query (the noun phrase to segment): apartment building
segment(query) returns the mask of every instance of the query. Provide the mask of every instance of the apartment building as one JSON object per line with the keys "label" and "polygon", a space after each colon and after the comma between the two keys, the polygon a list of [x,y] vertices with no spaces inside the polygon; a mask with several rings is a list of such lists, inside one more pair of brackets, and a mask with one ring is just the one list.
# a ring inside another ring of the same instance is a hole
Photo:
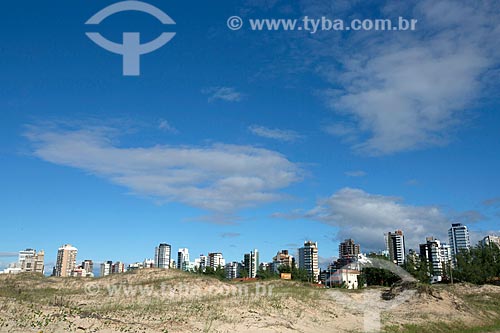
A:
{"label": "apartment building", "polygon": [[76,268],[76,258],[78,249],[69,244],[61,246],[58,250],[56,264],[54,268],[54,276],[65,277],[71,276],[71,272]]}

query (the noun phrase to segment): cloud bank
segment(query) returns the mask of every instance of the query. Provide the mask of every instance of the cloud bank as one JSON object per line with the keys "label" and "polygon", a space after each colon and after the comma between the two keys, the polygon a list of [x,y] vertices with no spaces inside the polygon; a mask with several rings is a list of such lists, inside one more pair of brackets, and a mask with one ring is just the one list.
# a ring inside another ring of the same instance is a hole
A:
{"label": "cloud bank", "polygon": [[287,142],[292,142],[302,138],[302,136],[296,132],[291,130],[273,129],[261,126],[253,125],[249,127],[249,131],[253,134],[264,138],[273,139],[280,141]]}
{"label": "cloud bank", "polygon": [[164,202],[175,202],[206,210],[218,215],[231,214],[241,209],[280,200],[285,197],[280,191],[301,179],[301,169],[282,155],[270,150],[248,146],[221,144],[214,144],[206,146],[177,146],[159,145],[151,147],[120,147],[117,142],[118,136],[116,129],[100,127],[96,128],[64,129],[53,127],[37,127],[31,126],[25,134],[34,146],[33,155],[45,161],[60,165],[76,168],[103,178],[128,189],[135,194],[149,196]]}
{"label": "cloud bank", "polygon": [[[500,63],[500,50],[497,46],[500,35],[500,5],[499,1],[447,0],[425,0],[400,3],[389,1],[377,2],[378,18],[397,20],[399,16],[418,19],[417,30],[404,32],[376,31],[353,32],[344,35],[325,32],[306,37],[304,42],[311,54],[307,59],[315,65],[316,72],[330,84],[330,88],[323,91],[324,100],[334,113],[336,120],[324,128],[325,132],[339,138],[359,154],[375,156],[386,155],[444,145],[452,142],[457,131],[472,118],[470,110],[477,107],[476,103],[489,86],[498,82],[498,71],[494,71]],[[302,2],[302,14],[317,17],[332,15],[347,19],[356,18],[365,19],[367,3],[360,1],[337,1],[333,3],[316,0]]]}
{"label": "cloud bank", "polygon": [[385,249],[384,233],[391,232],[400,229],[404,231],[407,249],[412,248],[417,249],[419,244],[424,242],[426,236],[434,236],[447,243],[447,231],[450,226],[450,219],[436,206],[416,206],[405,204],[401,198],[368,193],[360,189],[348,188],[343,188],[327,198],[318,200],[317,205],[308,211],[302,212],[295,211],[290,214],[275,214],[274,216],[280,218],[302,218],[321,222],[338,228],[337,239],[342,240],[348,238],[352,238],[362,246],[362,251],[373,251]]}

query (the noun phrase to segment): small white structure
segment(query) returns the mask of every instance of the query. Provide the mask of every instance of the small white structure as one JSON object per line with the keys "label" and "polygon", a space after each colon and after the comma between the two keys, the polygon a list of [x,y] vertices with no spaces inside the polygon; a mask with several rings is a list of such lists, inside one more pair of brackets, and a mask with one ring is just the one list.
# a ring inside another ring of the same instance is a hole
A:
{"label": "small white structure", "polygon": [[2,271],[0,271],[0,274],[17,274],[22,272],[22,269],[15,263],[13,264],[12,264],[7,268],[6,268]]}
{"label": "small white structure", "polygon": [[86,270],[80,267],[73,269],[70,274],[71,277],[87,277],[87,273]]}
{"label": "small white structure", "polygon": [[358,289],[358,276],[360,275],[360,271],[351,269],[339,269],[333,273],[330,278],[327,284],[339,286],[344,286],[348,289]]}

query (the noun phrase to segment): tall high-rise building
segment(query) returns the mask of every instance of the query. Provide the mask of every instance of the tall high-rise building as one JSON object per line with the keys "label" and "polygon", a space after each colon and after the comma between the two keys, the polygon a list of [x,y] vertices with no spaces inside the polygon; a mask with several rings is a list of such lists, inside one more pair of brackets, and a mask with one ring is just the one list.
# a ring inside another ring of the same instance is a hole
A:
{"label": "tall high-rise building", "polygon": [[451,251],[451,246],[447,244],[441,242],[433,237],[426,237],[426,244],[420,244],[420,256],[422,260],[426,260],[428,264],[431,275],[431,282],[438,282],[442,280],[442,279],[453,265]]}
{"label": "tall high-rise building", "polygon": [[19,252],[18,264],[21,272],[25,272],[44,273],[44,252],[43,250],[37,253],[35,249],[27,249]]}
{"label": "tall high-rise building", "polygon": [[244,266],[249,278],[254,278],[257,276],[257,272],[259,267],[259,254],[257,248],[252,251],[244,255]]}
{"label": "tall high-rise building", "polygon": [[94,266],[93,265],[93,261],[91,260],[84,260],[81,265],[81,268],[85,270],[88,273],[92,273],[93,275],[93,270]]}
{"label": "tall high-rise building", "polygon": [[195,259],[195,268],[197,267],[202,271],[204,272],[207,266],[209,266],[209,262],[208,257],[203,254],[200,254],[199,259]]}
{"label": "tall high-rise building", "polygon": [[177,269],[185,271],[188,271],[190,266],[189,251],[187,248],[181,248],[178,250],[177,265]]}
{"label": "tall high-rise building", "polygon": [[225,267],[226,278],[229,279],[234,279],[239,277],[239,272],[241,264],[237,262],[233,262],[226,264]]}
{"label": "tall high-rise building", "polygon": [[308,275],[312,282],[318,282],[319,276],[318,248],[317,243],[310,241],[306,241],[303,247],[299,249],[299,268],[307,270]]}
{"label": "tall high-rise building", "polygon": [[295,260],[293,256],[289,254],[289,250],[280,250],[274,258],[273,256],[273,261],[271,264],[271,270],[278,274],[279,271],[279,267],[282,266],[289,266],[290,268],[294,266]]}
{"label": "tall high-rise building", "polygon": [[103,277],[112,274],[113,268],[113,262],[111,261],[107,261],[100,264],[100,276]]}
{"label": "tall high-rise building", "polygon": [[155,267],[158,268],[166,269],[170,268],[171,256],[171,247],[170,245],[165,243],[161,243],[158,247],[155,248]]}
{"label": "tall high-rise building", "polygon": [[125,264],[123,262],[117,261],[112,266],[112,273],[115,274],[121,273],[125,272]]}
{"label": "tall high-rise building", "polygon": [[344,242],[340,243],[339,248],[339,258],[357,258],[360,253],[360,245],[355,243],[353,239],[346,239]]}
{"label": "tall high-rise building", "polygon": [[421,258],[426,260],[428,264],[431,275],[436,276],[441,276],[442,272],[442,266],[440,246],[440,241],[431,237],[426,237],[426,243],[420,245],[420,252]]}
{"label": "tall high-rise building", "polygon": [[405,243],[403,231],[397,229],[394,233],[390,232],[386,234],[386,248],[389,253],[390,260],[396,264],[400,266],[404,264],[405,260]]}
{"label": "tall high-rise building", "polygon": [[[410,264],[409,267],[412,267],[414,271],[416,271],[420,264],[420,256],[418,252],[413,249],[409,249],[408,253],[406,256],[406,261]],[[410,271],[409,271],[410,273],[412,272]]]}
{"label": "tall high-rise building", "polygon": [[216,269],[220,267],[224,267],[225,265],[225,261],[223,257],[222,253],[209,253],[208,258],[208,266],[212,268],[212,269]]}
{"label": "tall high-rise building", "polygon": [[77,249],[69,244],[66,244],[59,248],[58,251],[56,264],[54,268],[54,272],[55,276],[66,277],[71,276],[71,272],[76,268],[76,263]]}
{"label": "tall high-rise building", "polygon": [[470,250],[470,241],[469,234],[467,226],[463,225],[460,223],[453,223],[451,228],[448,230],[449,244],[451,247],[452,254],[455,265],[456,263],[456,256],[463,250]]}

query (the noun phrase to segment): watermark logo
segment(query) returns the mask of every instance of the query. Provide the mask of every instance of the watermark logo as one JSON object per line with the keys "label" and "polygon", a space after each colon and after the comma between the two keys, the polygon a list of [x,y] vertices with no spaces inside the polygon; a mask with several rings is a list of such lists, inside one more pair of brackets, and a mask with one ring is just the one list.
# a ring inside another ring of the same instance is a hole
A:
{"label": "watermark logo", "polygon": [[[123,55],[123,76],[140,76],[140,59],[141,55],[150,53],[162,47],[170,41],[175,35],[175,33],[169,32],[162,33],[157,39],[141,45],[139,32],[124,32],[122,44],[115,43],[103,37],[100,33],[94,32],[89,32],[85,34],[95,43],[101,47],[113,53]],[[162,24],[169,25],[175,25],[175,21],[162,11],[156,7],[140,1],[132,0],[130,1],[125,1],[113,4],[103,9],[90,18],[85,24],[90,25],[98,25],[106,18],[117,13],[128,11],[137,11],[149,14],[159,20]]]}
{"label": "watermark logo", "polygon": [[150,298],[155,297],[174,301],[184,299],[189,299],[193,300],[205,297],[241,297],[248,298],[271,297],[274,293],[274,285],[270,284],[257,283],[254,285],[227,285],[227,284],[203,286],[183,283],[181,282],[172,284],[164,283],[157,285],[152,284],[138,285],[133,285],[126,283],[110,284],[89,282],[85,285],[84,289],[86,294],[93,297],[99,296],[118,297],[123,297],[127,298],[134,297],[141,297]]}
{"label": "watermark logo", "polygon": [[315,34],[318,32],[355,31],[377,31],[381,32],[396,31],[413,31],[417,30],[418,19],[408,18],[400,16],[396,19],[395,18],[369,19],[356,19],[348,20],[337,18],[331,18],[323,16],[319,18],[313,18],[306,16],[298,19],[274,18],[251,18],[244,20],[238,16],[230,16],[227,21],[227,27],[232,31],[240,30],[245,24],[252,31],[272,31],[305,32],[311,34]]}
{"label": "watermark logo", "polygon": [[232,16],[228,18],[227,23],[228,28],[234,31],[237,30],[241,29],[243,25],[243,20],[238,16]]}

